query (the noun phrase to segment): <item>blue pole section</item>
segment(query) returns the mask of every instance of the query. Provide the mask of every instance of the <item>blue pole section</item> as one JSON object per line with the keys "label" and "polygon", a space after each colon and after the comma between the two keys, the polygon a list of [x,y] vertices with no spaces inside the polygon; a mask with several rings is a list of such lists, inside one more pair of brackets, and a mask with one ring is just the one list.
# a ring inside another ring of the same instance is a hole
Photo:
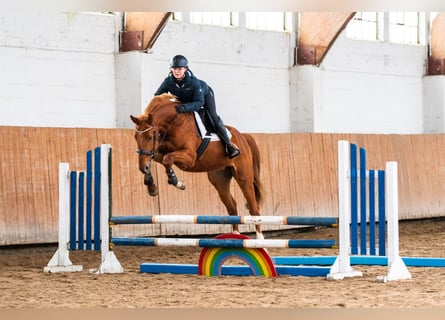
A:
{"label": "blue pole section", "polygon": [[[179,274],[183,274],[198,275],[198,265],[194,264],[174,264],[152,263],[142,263],[140,266],[140,273],[152,273],[156,274],[160,273]],[[276,271],[279,276],[305,276],[318,277],[316,276],[325,277],[329,272],[331,267],[311,266],[275,266]],[[254,275],[250,267],[246,265],[221,265],[221,276],[252,276]]]}
{"label": "blue pole section", "polygon": [[[279,256],[271,258],[275,265],[332,265],[335,261],[337,257],[335,256]],[[409,267],[445,267],[445,258],[433,257],[402,257],[402,261]],[[351,265],[380,265],[384,266],[388,265],[388,256],[360,256],[351,256],[350,261]]]}
{"label": "blue pole section", "polygon": [[76,184],[77,172],[75,171],[71,171],[70,174],[70,234],[69,249],[71,250],[75,250],[77,249],[76,240],[76,204],[77,200],[76,193],[77,182]]}
{"label": "blue pole section", "polygon": [[367,254],[367,215],[366,194],[366,186],[367,182],[366,173],[366,150],[361,147],[360,150],[360,254]]}
{"label": "blue pole section", "polygon": [[93,174],[92,169],[92,152],[90,149],[86,154],[86,250],[92,250],[92,220],[93,222],[92,215],[92,178]]}
{"label": "blue pole section", "polygon": [[78,245],[78,249],[80,250],[84,250],[84,191],[85,173],[80,171],[79,175],[79,179],[78,184],[79,182],[78,193]]}
{"label": "blue pole section", "polygon": [[376,230],[375,207],[375,170],[369,170],[369,236],[370,250],[369,254],[372,255],[376,255]]}
{"label": "blue pole section", "polygon": [[110,222],[117,225],[128,224],[153,224],[153,221],[152,216],[112,216],[114,217],[110,217]]}
{"label": "blue pole section", "polygon": [[379,230],[379,256],[386,256],[386,223],[385,200],[385,170],[378,170],[378,186],[379,220],[378,228]]}
{"label": "blue pole section", "polygon": [[288,216],[286,219],[286,224],[289,225],[307,225],[328,226],[338,226],[338,220],[337,218],[327,217],[304,217],[292,216]]}
{"label": "blue pole section", "polygon": [[199,224],[241,224],[241,217],[239,216],[197,216],[196,223]]}
{"label": "blue pole section", "polygon": [[358,203],[357,180],[357,146],[354,144],[350,144],[350,172],[351,194],[351,230],[350,234],[351,240],[351,254],[358,254]]}
{"label": "blue pole section", "polygon": [[101,175],[100,168],[100,147],[96,147],[94,150],[94,250],[100,250],[100,213],[101,209],[100,204],[100,195],[101,191],[100,184],[100,179]]}

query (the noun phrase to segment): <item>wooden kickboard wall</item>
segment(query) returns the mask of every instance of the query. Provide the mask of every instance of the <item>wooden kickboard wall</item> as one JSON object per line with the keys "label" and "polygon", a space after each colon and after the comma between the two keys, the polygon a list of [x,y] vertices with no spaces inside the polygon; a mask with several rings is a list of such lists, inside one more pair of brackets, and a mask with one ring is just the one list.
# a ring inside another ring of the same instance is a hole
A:
{"label": "wooden kickboard wall", "polygon": [[[113,190],[113,215],[191,214],[202,215],[226,215],[225,209],[219,199],[216,192],[208,182],[205,173],[190,174],[176,169],[177,175],[186,182],[186,191],[178,190],[168,184],[162,167],[156,164],[153,172],[160,189],[159,197],[151,198],[143,185],[143,176],[138,170],[136,146],[131,129],[50,128],[2,126],[0,130],[0,161],[1,165],[0,186],[0,245],[51,243],[57,241],[58,225],[58,162],[69,162],[71,169],[85,170],[85,152],[103,143],[111,144],[113,149],[112,176]],[[445,216],[444,190],[445,184],[445,135],[437,134],[428,135],[334,134],[304,133],[270,134],[253,134],[260,148],[262,159],[261,167],[262,179],[266,193],[261,213],[267,215],[337,216],[337,141],[345,139],[367,148],[368,168],[383,169],[386,161],[397,161],[399,168],[399,219],[413,219]],[[120,235],[172,235],[213,234],[231,231],[229,226],[195,225],[145,225],[141,226],[119,226],[116,232]],[[243,197],[234,182],[232,187],[240,214],[247,215]],[[247,227],[241,231],[249,231],[254,229]]]}

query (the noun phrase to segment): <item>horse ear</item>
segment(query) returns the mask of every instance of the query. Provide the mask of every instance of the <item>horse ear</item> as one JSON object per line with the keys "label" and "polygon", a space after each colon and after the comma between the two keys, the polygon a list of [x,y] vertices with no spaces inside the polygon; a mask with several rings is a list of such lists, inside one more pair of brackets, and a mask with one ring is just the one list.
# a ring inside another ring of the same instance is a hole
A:
{"label": "horse ear", "polygon": [[137,124],[135,125],[139,125],[141,124],[141,120],[137,117],[135,117],[132,115],[130,115],[130,117],[133,123]]}

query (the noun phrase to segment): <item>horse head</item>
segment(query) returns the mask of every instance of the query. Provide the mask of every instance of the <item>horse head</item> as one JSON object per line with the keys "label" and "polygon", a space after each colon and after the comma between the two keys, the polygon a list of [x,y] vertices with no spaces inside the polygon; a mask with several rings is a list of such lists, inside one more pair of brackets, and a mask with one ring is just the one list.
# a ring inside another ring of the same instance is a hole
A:
{"label": "horse head", "polygon": [[[180,102],[172,94],[162,94],[153,98],[147,106],[143,113],[137,116],[130,115],[131,120],[135,125],[135,130],[134,137],[137,143],[139,158],[139,169],[144,175],[144,182],[149,188],[150,195],[156,191],[150,191],[150,187],[153,183],[153,179],[151,175],[151,164],[153,160],[161,163],[163,154],[162,146],[168,138],[168,132],[178,115],[175,108]],[[156,192],[157,195],[157,187]]]}

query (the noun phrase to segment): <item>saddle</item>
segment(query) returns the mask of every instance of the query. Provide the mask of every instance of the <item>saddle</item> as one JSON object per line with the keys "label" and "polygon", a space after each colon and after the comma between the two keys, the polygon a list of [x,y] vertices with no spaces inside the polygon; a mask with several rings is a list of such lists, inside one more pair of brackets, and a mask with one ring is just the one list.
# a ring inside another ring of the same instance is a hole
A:
{"label": "saddle", "polygon": [[213,123],[207,112],[203,107],[199,111],[195,112],[194,111],[195,123],[196,125],[201,138],[202,139],[209,139],[209,141],[217,141],[220,139],[219,138],[214,131],[214,128]]}
{"label": "saddle", "polygon": [[[214,126],[213,122],[211,118],[208,114],[206,109],[202,108],[200,110],[194,113],[195,122],[202,141],[200,145],[197,150],[197,158],[199,159],[202,154],[208,146],[209,142],[214,141],[220,141],[219,136],[215,133]],[[226,129],[230,140],[231,136],[230,131]]]}

